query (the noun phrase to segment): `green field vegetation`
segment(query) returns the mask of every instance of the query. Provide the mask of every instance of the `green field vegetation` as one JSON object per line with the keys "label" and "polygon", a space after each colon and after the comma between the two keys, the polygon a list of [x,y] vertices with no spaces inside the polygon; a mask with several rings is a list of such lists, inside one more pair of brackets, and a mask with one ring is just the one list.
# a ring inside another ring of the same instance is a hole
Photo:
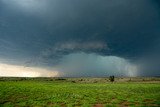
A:
{"label": "green field vegetation", "polygon": [[146,107],[147,106],[151,107],[154,106],[160,106],[160,83],[159,78],[116,78],[116,81],[112,83],[108,81],[108,78],[64,78],[66,79],[60,78],[0,78],[0,106],[3,107],[19,107],[23,106],[44,107],[99,107],[120,107],[125,107],[129,106],[133,107],[138,106],[142,106]]}

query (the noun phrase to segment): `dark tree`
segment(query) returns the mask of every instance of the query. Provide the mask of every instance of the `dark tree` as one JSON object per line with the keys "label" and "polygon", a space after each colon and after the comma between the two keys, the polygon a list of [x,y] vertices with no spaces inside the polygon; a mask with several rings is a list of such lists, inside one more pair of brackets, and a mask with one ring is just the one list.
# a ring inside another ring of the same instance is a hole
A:
{"label": "dark tree", "polygon": [[110,76],[109,79],[111,82],[114,82],[114,76]]}

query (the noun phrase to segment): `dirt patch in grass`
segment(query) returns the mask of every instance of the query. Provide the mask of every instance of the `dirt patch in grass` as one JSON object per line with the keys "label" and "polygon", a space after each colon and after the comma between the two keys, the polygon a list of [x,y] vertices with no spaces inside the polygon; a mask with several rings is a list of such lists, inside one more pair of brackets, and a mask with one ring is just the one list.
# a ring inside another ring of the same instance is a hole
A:
{"label": "dirt patch in grass", "polygon": [[48,101],[47,106],[54,106],[55,104],[51,102],[49,102]]}
{"label": "dirt patch in grass", "polygon": [[122,107],[129,107],[130,103],[128,101],[124,101],[120,103],[119,106]]}
{"label": "dirt patch in grass", "polygon": [[64,103],[61,103],[60,106],[62,107],[66,107],[68,106]]}
{"label": "dirt patch in grass", "polygon": [[103,107],[103,104],[96,104],[94,105],[92,106],[94,107]]}
{"label": "dirt patch in grass", "polygon": [[160,105],[155,104],[154,105],[155,101],[150,99],[145,99],[144,101],[145,105],[153,107],[158,107]]}
{"label": "dirt patch in grass", "polygon": [[113,101],[118,100],[116,98],[112,98],[111,101]]}
{"label": "dirt patch in grass", "polygon": [[154,101],[150,99],[145,99],[144,102],[149,103],[153,103]]}

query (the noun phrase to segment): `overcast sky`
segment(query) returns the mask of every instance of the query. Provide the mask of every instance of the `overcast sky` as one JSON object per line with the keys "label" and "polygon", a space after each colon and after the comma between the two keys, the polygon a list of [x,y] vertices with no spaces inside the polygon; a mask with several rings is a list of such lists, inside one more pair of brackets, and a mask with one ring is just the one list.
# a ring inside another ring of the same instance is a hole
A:
{"label": "overcast sky", "polygon": [[33,76],[31,77],[44,76],[66,76],[70,77],[89,76],[98,76],[98,77],[111,75],[122,76],[160,76],[160,4],[159,0],[0,0],[0,76],[22,76],[26,77]]}

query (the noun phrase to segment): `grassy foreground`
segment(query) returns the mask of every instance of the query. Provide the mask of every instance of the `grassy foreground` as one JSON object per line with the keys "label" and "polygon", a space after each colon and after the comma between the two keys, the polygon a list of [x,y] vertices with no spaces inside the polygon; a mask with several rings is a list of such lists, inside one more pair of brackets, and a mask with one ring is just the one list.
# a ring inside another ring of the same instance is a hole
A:
{"label": "grassy foreground", "polygon": [[80,107],[78,106],[87,107],[107,107],[112,106],[119,107],[125,107],[129,106],[133,107],[138,106],[145,106],[143,107],[150,106],[160,106],[160,82],[117,82],[113,83],[107,82],[99,82],[97,79],[97,82],[83,82],[86,80],[78,79],[72,79],[68,80],[64,79],[52,80],[29,80],[31,79],[25,80],[3,80],[3,82],[1,78],[0,85],[0,107],[12,107],[17,106],[15,107],[24,106],[28,106],[39,107],[43,106],[50,107]]}

